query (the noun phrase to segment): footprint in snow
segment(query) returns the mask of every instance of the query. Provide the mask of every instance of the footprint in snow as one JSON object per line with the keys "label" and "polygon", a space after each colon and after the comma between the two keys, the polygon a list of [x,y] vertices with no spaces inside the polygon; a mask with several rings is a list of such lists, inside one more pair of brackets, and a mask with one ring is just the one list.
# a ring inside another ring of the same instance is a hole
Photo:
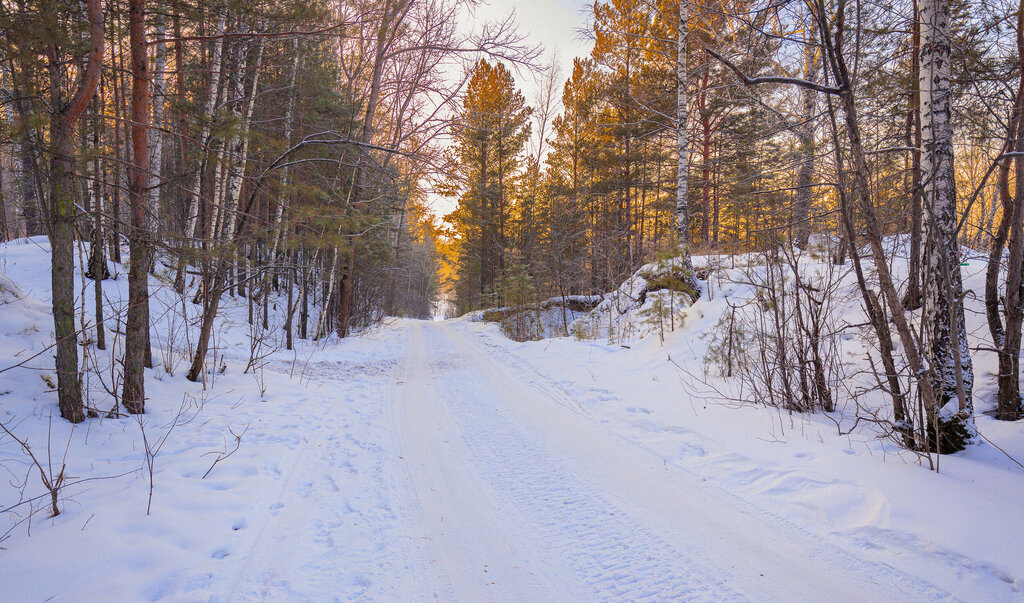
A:
{"label": "footprint in snow", "polygon": [[211,555],[210,554],[211,558],[220,560],[226,558],[231,552],[226,548],[216,549]]}

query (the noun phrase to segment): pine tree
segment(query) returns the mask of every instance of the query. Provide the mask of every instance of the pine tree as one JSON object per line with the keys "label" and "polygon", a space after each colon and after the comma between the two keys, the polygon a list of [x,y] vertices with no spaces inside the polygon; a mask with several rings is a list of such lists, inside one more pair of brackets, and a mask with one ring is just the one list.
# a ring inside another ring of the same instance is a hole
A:
{"label": "pine tree", "polygon": [[448,191],[460,193],[458,209],[445,218],[453,227],[458,240],[458,270],[457,303],[461,309],[471,309],[490,300],[496,291],[495,286],[503,273],[510,246],[510,218],[515,200],[516,182],[523,160],[521,155],[530,134],[530,110],[522,93],[516,88],[511,73],[500,63],[493,65],[482,58],[474,66],[467,89],[451,156],[452,174]]}

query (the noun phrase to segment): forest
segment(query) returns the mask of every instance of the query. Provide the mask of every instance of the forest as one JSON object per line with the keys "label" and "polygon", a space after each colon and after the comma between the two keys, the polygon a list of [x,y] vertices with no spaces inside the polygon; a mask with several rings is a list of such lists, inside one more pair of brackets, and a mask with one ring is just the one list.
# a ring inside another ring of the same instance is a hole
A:
{"label": "forest", "polygon": [[[515,16],[468,27],[476,0],[409,0],[267,3],[226,0],[3,0],[0,8],[0,240],[44,237],[49,246],[54,344],[31,357],[38,364],[53,356],[58,414],[68,422],[146,412],[146,371],[154,367],[152,287],[173,291],[182,310],[186,380],[205,383],[218,370],[216,325],[226,299],[245,302],[252,346],[249,370],[270,338],[281,348],[360,333],[388,317],[430,318],[487,310],[518,340],[542,337],[529,311],[562,306],[562,335],[594,336],[570,327],[566,312],[589,312],[636,273],[644,276],[643,298],[684,308],[702,297],[722,262],[749,264],[757,300],[715,332],[710,361],[764,392],[757,400],[798,412],[832,411],[840,399],[835,313],[842,265],[855,281],[875,390],[887,400],[886,428],[909,451],[958,452],[974,440],[975,391],[994,391],[996,419],[1021,419],[1020,358],[1024,306],[1024,93],[1024,5],[1004,1],[902,0],[892,4],[821,0],[776,3],[613,0],[584,7],[589,27],[580,32],[594,47],[564,74],[517,25]],[[127,303],[114,310],[104,301],[114,264],[126,266]],[[98,349],[117,356],[99,391],[82,385],[97,368]],[[961,267],[984,260],[984,287],[965,288]],[[978,353],[994,354],[999,368],[989,376],[973,369]],[[983,304],[985,330],[967,332],[975,302]],[[732,352],[741,341],[759,351],[752,360]]]}
{"label": "forest", "polygon": [[[1024,404],[1020,383],[1024,307],[1024,0],[801,0],[557,0],[543,16],[533,0],[343,0],[296,2],[221,0],[0,0],[0,518],[0,587],[30,599],[379,599],[557,600],[723,598],[884,600],[1019,599],[1022,528],[1011,519],[1024,499]],[[570,11],[585,25],[564,30],[590,53],[561,58],[526,25]],[[129,578],[114,586],[98,577],[96,550]],[[71,557],[58,581],[33,575]]]}

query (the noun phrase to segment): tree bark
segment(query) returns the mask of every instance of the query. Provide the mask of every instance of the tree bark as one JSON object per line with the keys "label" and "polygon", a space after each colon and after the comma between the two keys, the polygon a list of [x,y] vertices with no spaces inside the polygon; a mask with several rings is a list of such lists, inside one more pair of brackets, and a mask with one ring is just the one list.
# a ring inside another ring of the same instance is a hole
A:
{"label": "tree bark", "polygon": [[925,344],[928,348],[935,386],[938,396],[935,412],[943,408],[949,400],[958,399],[958,407],[953,420],[965,424],[970,421],[973,413],[971,400],[973,375],[964,319],[962,282],[957,231],[956,184],[954,177],[953,131],[952,126],[950,80],[951,69],[950,12],[948,0],[923,0],[921,8],[922,35],[920,84],[921,94],[921,116],[924,153],[922,157],[922,179],[924,186],[924,209],[925,233],[922,258],[927,276],[924,283],[924,308]]}
{"label": "tree bark", "polygon": [[0,242],[7,241],[9,236],[8,227],[7,212],[6,205],[7,207],[6,197],[4,194],[4,178],[5,172],[2,164],[0,164]]}
{"label": "tree bark", "polygon": [[[93,134],[93,150],[95,154],[94,165],[93,196],[95,200],[93,210],[94,214],[93,235],[91,245],[90,262],[94,288],[94,299],[96,327],[96,347],[100,350],[106,349],[104,320],[102,282],[109,277],[104,252],[103,221],[102,217],[104,212],[103,195],[103,174],[100,163],[99,124],[96,124]],[[98,104],[102,105],[102,77],[101,80],[101,92]]]}
{"label": "tree bark", "polygon": [[[1019,153],[1024,153],[1024,136],[1021,131],[1024,112],[1024,73],[1021,73],[1014,105],[1010,117],[1006,148],[1017,153],[1012,160],[1015,167],[1015,191],[1011,201],[1009,190],[1009,159],[1004,160],[998,179],[999,194],[1003,201],[1003,224],[1009,224],[1009,253],[1004,302],[1005,328],[996,344],[999,349],[999,361],[996,418],[1002,420],[1018,420],[1024,411],[1020,394],[1020,355],[1024,309],[1024,214],[1024,159]],[[1024,51],[1024,0],[1021,0],[1018,11],[1017,34],[1018,62],[1024,64],[1020,54]],[[994,247],[989,266],[989,276],[998,275],[1002,252],[1002,243],[1000,239],[998,248]],[[997,313],[996,321],[998,324],[998,300],[990,293],[987,281],[987,305]],[[1006,230],[1002,224],[999,231],[1005,235]]]}
{"label": "tree bark", "polygon": [[687,55],[689,28],[689,0],[680,0],[677,39],[676,85],[677,89],[676,108],[676,137],[678,158],[676,180],[676,230],[678,245],[683,256],[688,262],[690,255],[689,184],[688,174],[689,166],[688,132],[689,118],[688,72]]}
{"label": "tree bark", "polygon": [[920,109],[921,96],[919,83],[920,75],[920,16],[918,10],[918,1],[914,0],[913,8],[911,77],[913,83],[909,95],[909,107],[907,129],[907,146],[916,149],[911,152],[911,214],[908,287],[903,300],[904,306],[911,311],[921,307],[922,297],[920,284],[921,270],[921,242],[923,226],[923,192],[921,176],[921,161],[922,129]]}
{"label": "tree bark", "polygon": [[[795,131],[799,148],[797,187],[794,195],[793,218],[793,228],[795,244],[801,249],[806,248],[811,232],[811,208],[813,197],[813,185],[816,149],[815,144],[815,125],[817,108],[816,99],[816,91],[805,87],[800,89],[802,100],[801,124]],[[807,81],[814,82],[818,79],[818,46],[812,42],[816,39],[812,16],[808,28],[808,41],[805,46],[804,63],[804,76]]]}
{"label": "tree bark", "polygon": [[150,182],[150,150],[148,133],[150,122],[150,78],[145,30],[145,0],[129,0],[129,31],[131,54],[132,91],[131,104],[132,124],[131,128],[133,160],[129,167],[129,195],[131,210],[131,226],[129,236],[130,252],[128,282],[129,303],[127,312],[122,403],[127,412],[135,414],[145,412],[144,372],[148,343],[149,318],[148,313],[149,294],[148,287],[149,245],[148,238],[147,187]]}
{"label": "tree bark", "polygon": [[[80,378],[78,371],[77,338],[74,323],[74,261],[73,248],[76,217],[74,171],[74,136],[76,122],[85,110],[97,89],[101,70],[104,47],[104,27],[100,0],[87,0],[87,15],[90,25],[89,51],[85,69],[81,72],[76,91],[70,102],[61,109],[51,114],[50,133],[53,152],[51,164],[50,228],[52,301],[56,343],[56,368],[58,383],[58,400],[62,417],[74,423],[81,422],[85,419]],[[51,106],[60,106],[59,78],[55,72],[61,68],[56,43],[49,47],[51,78]]]}

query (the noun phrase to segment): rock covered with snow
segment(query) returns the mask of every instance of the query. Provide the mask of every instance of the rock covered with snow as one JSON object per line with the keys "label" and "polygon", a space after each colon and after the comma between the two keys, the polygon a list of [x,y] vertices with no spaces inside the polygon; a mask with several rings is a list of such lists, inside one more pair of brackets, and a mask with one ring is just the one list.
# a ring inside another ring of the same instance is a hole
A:
{"label": "rock covered with snow", "polygon": [[667,331],[672,331],[683,324],[685,311],[700,295],[700,286],[689,263],[682,258],[677,257],[646,264],[624,281],[616,290],[604,295],[602,301],[589,312],[573,321],[568,331],[579,339],[599,339],[606,338],[613,343],[625,343],[656,333],[662,334]]}

